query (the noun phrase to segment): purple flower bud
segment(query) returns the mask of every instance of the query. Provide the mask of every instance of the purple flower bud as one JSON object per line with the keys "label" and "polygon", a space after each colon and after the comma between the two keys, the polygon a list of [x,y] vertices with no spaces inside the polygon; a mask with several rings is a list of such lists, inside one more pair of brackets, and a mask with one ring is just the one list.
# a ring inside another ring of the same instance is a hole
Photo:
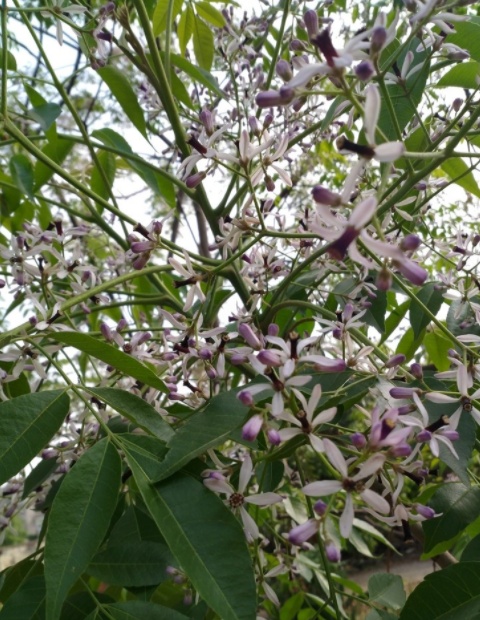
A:
{"label": "purple flower bud", "polygon": [[414,506],[418,514],[419,514],[427,519],[430,519],[435,517],[435,511],[430,507],[420,504],[416,503]]}
{"label": "purple flower bud", "polygon": [[395,399],[412,398],[414,394],[421,394],[421,390],[419,388],[399,387],[393,387],[389,392],[390,396]]}
{"label": "purple flower bud", "polygon": [[185,181],[186,186],[190,189],[193,189],[197,187],[206,177],[207,176],[205,172],[198,172],[189,176]]}
{"label": "purple flower bud", "polygon": [[401,274],[413,284],[419,286],[424,283],[428,276],[428,272],[415,262],[407,259],[400,261],[394,261],[395,266],[397,267]]}
{"label": "purple flower bud", "polygon": [[406,358],[406,356],[402,354],[396,354],[389,358],[385,363],[385,368],[393,368],[400,365],[405,362]]}
{"label": "purple flower bud", "polygon": [[149,252],[145,252],[145,253],[139,255],[132,263],[133,268],[136,270],[140,270],[144,268],[147,264],[150,257],[150,253]]}
{"label": "purple flower bud", "polygon": [[277,324],[273,323],[271,323],[268,327],[268,335],[271,336],[278,336],[279,331],[279,327]]}
{"label": "purple flower bud", "polygon": [[297,112],[306,104],[307,100],[307,98],[305,97],[300,97],[294,101],[292,105],[292,109],[296,112]]}
{"label": "purple flower bud", "polygon": [[419,443],[429,442],[432,438],[432,434],[429,430],[424,429],[418,433],[416,437],[416,441]]}
{"label": "purple flower bud", "polygon": [[271,125],[274,119],[273,115],[269,113],[268,112],[265,116],[263,123],[263,128],[266,129]]}
{"label": "purple flower bud", "polygon": [[212,359],[213,354],[211,350],[207,347],[203,347],[199,349],[198,354],[201,359],[207,361],[211,359]]}
{"label": "purple flower bud", "polygon": [[313,520],[315,519],[311,519],[300,525],[295,527],[289,532],[288,537],[290,543],[294,545],[301,546],[316,534],[318,530],[319,526],[319,521]]}
{"label": "purple flower bud", "polygon": [[102,322],[100,325],[100,330],[102,334],[107,342],[112,342],[113,340],[113,336],[112,332],[110,328],[107,324]]}
{"label": "purple flower bud", "polygon": [[284,59],[280,59],[276,65],[276,73],[283,81],[287,82],[293,78],[293,74],[291,66],[288,61]]}
{"label": "purple flower bud", "polygon": [[268,175],[267,174],[264,178],[267,191],[273,192],[275,189],[275,184],[272,178]]}
{"label": "purple flower bud", "polygon": [[396,409],[398,415],[405,415],[411,413],[416,410],[416,407],[413,403],[409,405],[404,405]]}
{"label": "purple flower bud", "polygon": [[307,48],[305,44],[305,43],[298,39],[293,39],[289,45],[289,49],[292,51],[298,52],[302,52],[306,50]]}
{"label": "purple flower bud", "polygon": [[421,380],[423,377],[423,370],[421,364],[415,362],[410,365],[410,371],[413,376]]}
{"label": "purple flower bud", "polygon": [[108,2],[99,9],[99,13],[104,16],[113,13],[115,10],[115,4],[113,1],[109,2]]}
{"label": "purple flower bud", "polygon": [[372,33],[371,40],[370,52],[372,56],[376,56],[381,49],[382,49],[385,44],[388,34],[386,29],[382,26],[379,26],[374,29]]}
{"label": "purple flower bud", "polygon": [[387,291],[391,288],[393,280],[391,272],[387,268],[383,268],[378,272],[375,284],[379,290],[383,291]]}
{"label": "purple flower bud", "polygon": [[263,423],[263,417],[260,415],[255,415],[248,420],[245,424],[242,429],[242,438],[247,441],[254,441],[257,437],[262,427]]}
{"label": "purple flower bud", "polygon": [[230,358],[230,363],[233,365],[241,365],[247,362],[248,361],[248,357],[242,354],[234,353],[233,353]]}
{"label": "purple flower bud", "polygon": [[185,400],[186,396],[178,393],[176,392],[171,392],[168,394],[168,398],[171,400],[177,401],[181,401]]}
{"label": "purple flower bud", "polygon": [[211,136],[215,130],[214,120],[214,116],[210,110],[205,108],[199,113],[199,118],[200,122],[204,125],[207,135]]}
{"label": "purple flower bud", "polygon": [[284,102],[280,95],[279,91],[269,90],[267,91],[263,91],[257,94],[255,100],[258,107],[263,108],[276,107],[284,105]]}
{"label": "purple flower bud", "polygon": [[193,599],[193,594],[191,590],[186,590],[183,597],[183,605],[188,606],[192,605]]}
{"label": "purple flower bud", "polygon": [[166,574],[172,576],[176,575],[178,574],[178,570],[175,567],[171,566],[167,566],[165,570]]}
{"label": "purple flower bud", "polygon": [[320,204],[333,207],[339,207],[342,203],[342,198],[340,194],[333,192],[327,188],[320,185],[316,185],[312,190],[312,195],[315,201]]}
{"label": "purple flower bud", "polygon": [[321,499],[317,500],[313,506],[313,509],[317,515],[322,516],[326,513],[327,508],[327,504],[323,501]]}
{"label": "purple flower bud", "polygon": [[463,100],[460,98],[455,98],[452,104],[452,109],[456,112],[458,112],[461,108],[463,104]]}
{"label": "purple flower bud", "polygon": [[207,377],[211,380],[215,380],[218,376],[218,374],[216,370],[211,366],[207,366],[205,371],[207,375]]}
{"label": "purple flower bud", "polygon": [[281,438],[279,432],[275,429],[270,428],[267,432],[267,436],[268,440],[271,445],[276,446],[280,444],[281,442]]}
{"label": "purple flower bud", "polygon": [[285,85],[280,88],[279,93],[283,106],[291,102],[295,97],[295,93],[294,89],[290,88],[289,87]]}
{"label": "purple flower bud", "polygon": [[330,542],[326,544],[325,550],[326,556],[329,561],[335,563],[339,562],[341,558],[341,553],[339,549],[338,549],[336,545]]}
{"label": "purple flower bud", "polygon": [[248,123],[251,131],[254,135],[258,136],[261,134],[261,130],[259,122],[257,118],[251,115],[248,119]]}
{"label": "purple flower bud", "polygon": [[254,403],[254,400],[252,395],[250,391],[246,390],[241,390],[237,395],[238,400],[244,405],[248,407],[252,407]]}
{"label": "purple flower bud", "polygon": [[400,249],[403,251],[413,251],[417,249],[421,244],[421,238],[414,234],[410,234],[405,236],[402,240],[400,244]]}
{"label": "purple flower bud", "polygon": [[240,323],[238,327],[238,331],[240,335],[247,343],[250,346],[254,349],[258,350],[262,348],[262,344],[251,328],[247,323]]}
{"label": "purple flower bud", "polygon": [[313,10],[307,10],[304,15],[303,19],[307,32],[309,39],[313,39],[318,35],[319,29],[319,22],[317,12]]}
{"label": "purple flower bud", "polygon": [[163,223],[157,220],[154,220],[152,223],[152,230],[155,235],[160,235],[163,229]]}
{"label": "purple flower bud", "polygon": [[358,64],[355,68],[355,73],[360,80],[365,82],[371,79],[375,72],[374,66],[370,60],[365,60]]}
{"label": "purple flower bud", "polygon": [[344,323],[348,322],[353,316],[354,307],[353,306],[350,302],[347,302],[343,310],[342,315],[342,319]]}
{"label": "purple flower bud", "polygon": [[362,449],[367,444],[365,436],[361,433],[360,432],[356,432],[350,436],[351,441],[354,446],[358,449]]}
{"label": "purple flower bud", "polygon": [[94,35],[96,39],[108,42],[112,42],[113,38],[113,34],[105,29],[102,30],[95,33],[94,34]]}
{"label": "purple flower bud", "polygon": [[466,60],[470,58],[470,55],[468,51],[463,49],[458,49],[458,50],[451,52],[447,54],[448,59],[453,60],[457,62],[462,62],[460,61]]}
{"label": "purple flower bud", "polygon": [[116,329],[117,332],[120,332],[128,326],[128,323],[125,318],[121,318],[117,324]]}
{"label": "purple flower bud", "polygon": [[176,383],[172,383],[166,382],[165,384],[169,391],[172,392],[176,392],[178,391],[178,387]]}
{"label": "purple flower bud", "polygon": [[457,441],[459,438],[459,434],[457,431],[448,429],[442,430],[444,429],[440,430],[440,434],[451,441]]}
{"label": "purple flower bud", "polygon": [[6,286],[6,282],[5,280],[0,278],[0,289],[2,289]]}
{"label": "purple flower bud", "polygon": [[279,354],[272,350],[268,349],[262,349],[257,356],[258,361],[266,366],[271,367],[279,367],[283,365],[283,362]]}
{"label": "purple flower bud", "polygon": [[391,447],[389,451],[392,456],[397,457],[406,457],[410,455],[412,451],[411,447],[407,444],[406,443],[402,443],[395,446]]}
{"label": "purple flower bud", "polygon": [[414,186],[416,190],[420,191],[424,191],[428,188],[428,184],[424,181],[420,181]]}

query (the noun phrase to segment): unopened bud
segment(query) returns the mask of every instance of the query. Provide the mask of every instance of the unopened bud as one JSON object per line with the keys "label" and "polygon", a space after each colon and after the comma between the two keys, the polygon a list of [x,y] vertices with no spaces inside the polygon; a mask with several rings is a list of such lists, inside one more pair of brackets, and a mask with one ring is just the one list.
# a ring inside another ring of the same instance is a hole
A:
{"label": "unopened bud", "polygon": [[410,371],[412,375],[418,379],[423,379],[423,370],[421,364],[420,364],[416,362],[410,365]]}
{"label": "unopened bud", "polygon": [[312,10],[307,10],[304,15],[303,19],[307,32],[309,39],[313,39],[318,35],[319,31],[319,24],[318,15],[316,11]]}
{"label": "unopened bud", "polygon": [[207,176],[205,172],[198,172],[191,175],[184,181],[186,185],[189,189],[193,189],[197,187],[206,177]]}
{"label": "unopened bud", "polygon": [[276,73],[283,81],[287,82],[293,78],[293,74],[291,66],[288,61],[284,59],[280,59],[276,65]]}
{"label": "unopened bud", "polygon": [[400,249],[403,251],[413,251],[417,249],[421,244],[421,238],[414,234],[409,234],[403,238],[400,244]]}
{"label": "unopened bud", "polygon": [[358,64],[355,68],[355,73],[360,80],[366,82],[372,78],[375,72],[374,66],[370,60],[365,60]]}
{"label": "unopened bud", "polygon": [[315,201],[320,204],[333,207],[339,207],[342,203],[342,199],[341,195],[337,193],[332,191],[325,187],[320,185],[316,185],[312,190],[312,195]]}
{"label": "unopened bud", "polygon": [[328,543],[325,548],[325,552],[327,559],[331,562],[335,563],[339,562],[341,558],[341,554],[340,550],[336,545],[332,543]]}
{"label": "unopened bud", "polygon": [[372,33],[371,40],[370,52],[372,56],[376,56],[381,50],[385,44],[388,34],[386,29],[382,26],[379,26],[374,29]]}
{"label": "unopened bud", "polygon": [[257,437],[262,427],[263,423],[263,417],[260,415],[255,415],[246,422],[242,429],[242,438],[247,441],[254,441]]}
{"label": "unopened bud", "polygon": [[210,110],[204,108],[199,115],[199,119],[204,126],[207,135],[211,136],[215,132],[214,116]]}

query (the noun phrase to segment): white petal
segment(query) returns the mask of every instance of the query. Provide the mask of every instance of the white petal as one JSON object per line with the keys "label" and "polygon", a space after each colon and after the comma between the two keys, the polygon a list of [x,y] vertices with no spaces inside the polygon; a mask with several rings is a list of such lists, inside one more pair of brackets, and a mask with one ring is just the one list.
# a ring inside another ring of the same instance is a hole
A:
{"label": "white petal", "polygon": [[323,442],[320,438],[315,435],[311,434],[309,436],[310,445],[311,444],[314,450],[318,453],[323,453],[325,450]]}
{"label": "white petal", "polygon": [[342,482],[337,480],[324,480],[322,481],[314,482],[306,485],[302,490],[305,495],[309,496],[318,497],[330,495],[335,493],[341,490],[343,486]]}
{"label": "white petal", "polygon": [[255,539],[259,538],[260,534],[258,527],[256,523],[243,506],[240,509],[240,514],[245,530],[248,539]]}
{"label": "white petal", "polygon": [[303,431],[298,428],[284,428],[279,431],[279,435],[282,442],[290,439],[298,435],[302,435]]}
{"label": "white petal", "polygon": [[229,483],[224,480],[212,478],[206,478],[203,482],[206,487],[215,492],[220,493],[224,493],[229,496],[233,494],[234,490]]}
{"label": "white petal", "polygon": [[348,471],[347,464],[342,454],[336,445],[329,439],[325,439],[324,442],[325,450],[328,458],[331,463],[342,475],[345,479],[348,475]]}
{"label": "white petal", "polygon": [[386,458],[384,454],[378,453],[372,456],[360,466],[359,472],[352,479],[356,481],[369,477],[374,474],[383,467]]}
{"label": "white petal", "polygon": [[369,489],[365,489],[364,491],[360,493],[361,498],[375,510],[383,514],[388,514],[390,511],[390,504],[382,497],[380,495]]}
{"label": "white petal", "polygon": [[375,133],[379,116],[381,104],[381,100],[378,88],[375,84],[370,84],[366,90],[364,121],[364,127],[366,136],[369,144],[374,145],[376,141],[375,138]]}
{"label": "white petal", "polygon": [[268,493],[255,494],[245,497],[245,502],[253,504],[259,506],[266,506],[283,501],[284,498],[280,495],[276,493],[270,492],[266,492]]}
{"label": "white petal", "polygon": [[394,142],[389,142],[379,145],[375,147],[375,153],[374,158],[378,161],[387,163],[392,162],[401,157],[405,151],[405,147],[403,143],[399,141]]}
{"label": "white petal", "polygon": [[425,394],[425,398],[430,401],[438,404],[458,402],[458,398],[451,397],[444,394],[433,392]]}
{"label": "white petal", "polygon": [[329,422],[335,417],[337,410],[335,406],[326,410],[317,415],[312,422],[312,425],[314,428],[321,424]]}
{"label": "white petal", "polygon": [[377,206],[377,201],[374,196],[370,196],[355,206],[349,219],[349,225],[354,227],[356,230],[360,230],[369,223],[375,213]]}
{"label": "white petal", "polygon": [[253,464],[250,455],[247,453],[245,457],[240,470],[239,479],[238,491],[243,494],[252,475],[253,469]]}
{"label": "white petal", "polygon": [[340,531],[341,535],[345,538],[349,537],[352,529],[354,517],[354,512],[353,501],[351,495],[347,494],[345,502],[345,506],[342,514],[340,518]]}

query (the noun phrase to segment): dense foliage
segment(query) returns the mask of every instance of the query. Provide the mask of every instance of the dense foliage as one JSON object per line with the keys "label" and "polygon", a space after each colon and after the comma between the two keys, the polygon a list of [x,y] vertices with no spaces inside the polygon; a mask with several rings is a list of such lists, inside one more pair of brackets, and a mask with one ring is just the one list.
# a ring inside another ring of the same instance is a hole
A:
{"label": "dense foliage", "polygon": [[[480,613],[480,504],[477,427],[480,422],[480,294],[477,166],[480,162],[480,21],[473,2],[440,0],[301,3],[291,0],[243,5],[232,0],[133,0],[101,4],[93,0],[10,0],[1,9],[0,281],[4,330],[0,336],[0,528],[5,538],[28,509],[39,514],[36,552],[1,574],[0,619],[110,619],[215,620],[351,618],[420,620],[475,617]],[[441,567],[407,597],[401,578],[380,568],[364,592],[351,575],[361,559],[403,552],[414,543]]]}

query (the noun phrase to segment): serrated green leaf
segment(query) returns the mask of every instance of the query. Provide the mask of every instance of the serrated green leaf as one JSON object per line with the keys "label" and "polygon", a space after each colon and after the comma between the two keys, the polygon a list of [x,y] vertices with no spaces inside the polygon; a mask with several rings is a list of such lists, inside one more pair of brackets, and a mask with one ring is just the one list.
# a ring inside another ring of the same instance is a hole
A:
{"label": "serrated green leaf", "polygon": [[435,86],[440,88],[445,87],[457,87],[474,90],[478,88],[478,81],[480,77],[480,64],[475,61],[471,61],[457,64],[441,77],[439,81],[433,84]]}
{"label": "serrated green leaf", "polygon": [[172,19],[175,19],[182,9],[183,4],[183,0],[158,0],[152,18],[152,24],[154,35],[157,36],[167,29],[167,24],[169,3],[173,1],[172,15]]}
{"label": "serrated green leaf", "polygon": [[458,157],[451,158],[441,164],[442,169],[453,182],[475,196],[480,198],[480,189],[476,181],[472,172],[464,161]]}
{"label": "serrated green leaf", "polygon": [[107,200],[111,197],[111,190],[115,179],[116,169],[116,159],[114,154],[100,149],[96,154],[100,166],[103,171],[103,175],[97,165],[93,165],[90,181],[91,189],[98,195]]}
{"label": "serrated green leaf", "polygon": [[425,576],[425,580],[417,587],[409,597],[400,615],[400,620],[461,620],[474,619],[480,617],[480,591],[478,585],[480,581],[480,562],[462,562]]}
{"label": "serrated green leaf", "polygon": [[140,133],[147,139],[147,129],[143,111],[138,101],[138,97],[134,91],[130,82],[124,73],[112,66],[108,66],[96,70],[129,119]]}
{"label": "serrated green leaf", "polygon": [[113,388],[83,388],[89,393],[95,396],[148,433],[166,442],[172,438],[175,433],[168,423],[163,420],[160,413],[147,402],[134,394],[121,389]]}
{"label": "serrated green leaf", "polygon": [[168,578],[167,568],[171,563],[172,559],[171,554],[167,546],[158,542],[146,541],[132,541],[126,540],[121,544],[110,546],[105,550],[97,553],[86,570],[87,573],[108,584],[129,587],[136,587],[160,584]]}
{"label": "serrated green leaf", "polygon": [[202,454],[207,450],[224,442],[235,429],[240,427],[245,420],[248,410],[236,397],[235,391],[221,393],[211,399],[202,410],[194,415],[181,427],[177,431],[167,445],[169,451],[161,465],[162,473],[155,480],[162,480],[173,474],[197,456]]}
{"label": "serrated green leaf", "polygon": [[216,27],[220,28],[224,27],[226,23],[222,13],[208,2],[201,0],[195,3],[195,7],[197,12],[203,19],[211,24]]}
{"label": "serrated green leaf", "polygon": [[75,332],[52,332],[49,336],[54,340],[77,349],[113,367],[118,371],[158,390],[166,393],[167,389],[164,384],[153,371],[135,358],[129,355],[109,344],[86,334]]}
{"label": "serrated green leaf", "polygon": [[31,198],[33,197],[34,185],[34,175],[32,163],[26,155],[18,154],[12,157],[9,162],[9,167],[12,178],[19,191]]}
{"label": "serrated green leaf", "polygon": [[117,503],[121,479],[121,460],[115,448],[105,438],[86,451],[75,464],[65,477],[55,497],[49,515],[45,546],[45,579],[47,591],[47,617],[51,620],[57,620],[60,616],[63,603],[71,587],[86,569],[106,534],[109,524]]}
{"label": "serrated green leaf", "polygon": [[442,515],[422,522],[425,537],[424,550],[427,554],[438,544],[452,539],[472,522],[472,517],[480,514],[480,488],[470,488],[459,482],[445,484],[436,491],[431,501],[432,507]]}
{"label": "serrated green leaf", "polygon": [[214,39],[212,31],[198,16],[195,16],[193,28],[193,44],[195,57],[200,67],[208,71],[211,69],[213,62],[215,48],[214,47]]}
{"label": "serrated green leaf", "polygon": [[105,610],[110,618],[114,618],[114,620],[188,620],[188,617],[173,609],[152,602],[138,601],[126,601],[105,606]]}
{"label": "serrated green leaf", "polygon": [[193,31],[195,16],[192,9],[190,4],[188,4],[186,10],[182,12],[179,20],[177,32],[178,35],[180,48],[183,55],[185,55],[186,50],[188,43],[193,35]]}
{"label": "serrated green leaf", "polygon": [[0,403],[0,484],[2,484],[17,473],[30,462],[55,434],[68,414],[70,401],[64,390],[54,390],[37,393],[27,394],[5,402]]}
{"label": "serrated green leaf", "polygon": [[378,573],[371,576],[368,582],[368,589],[369,599],[373,602],[380,604],[395,610],[399,609],[405,604],[406,596],[401,576],[385,573]]}
{"label": "serrated green leaf", "polygon": [[[443,295],[441,290],[438,290],[434,282],[429,282],[422,287],[416,294],[419,301],[429,310],[432,315],[437,316],[443,302]],[[430,316],[415,299],[412,299],[409,313],[411,326],[412,326],[414,337],[417,338],[426,327],[430,324],[431,320]]]}
{"label": "serrated green leaf", "polygon": [[224,620],[254,620],[256,608],[255,580],[243,530],[235,517],[219,498],[201,483],[187,475],[179,474],[160,484],[152,485],[136,461],[127,454],[127,458],[144,502],[175,557],[199,594],[214,611]]}

